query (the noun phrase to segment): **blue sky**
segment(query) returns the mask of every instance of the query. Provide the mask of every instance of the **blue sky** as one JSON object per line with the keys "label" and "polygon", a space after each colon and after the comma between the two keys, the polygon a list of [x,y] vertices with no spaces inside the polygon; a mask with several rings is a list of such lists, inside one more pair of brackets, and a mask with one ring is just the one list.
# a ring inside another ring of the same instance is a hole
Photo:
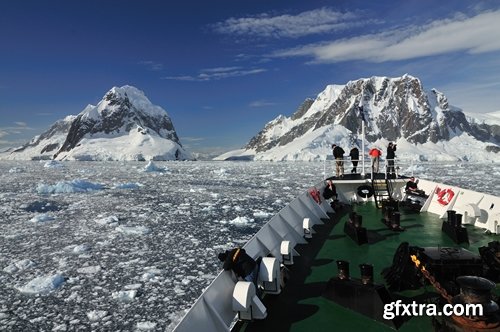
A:
{"label": "blue sky", "polygon": [[249,1],[192,1],[128,0],[26,1],[20,0],[0,2],[0,148],[20,145],[47,129],[55,121],[71,114],[78,114],[88,104],[96,104],[111,87],[129,84],[141,89],[151,101],[168,112],[185,147],[194,152],[221,152],[241,147],[268,122],[280,114],[291,115],[307,97],[313,98],[329,84],[344,84],[351,80],[374,76],[397,77],[407,73],[420,78],[426,89],[436,88],[445,94],[451,104],[473,113],[500,111],[500,1],[432,1],[428,0],[388,1],[294,1],[255,0]]}

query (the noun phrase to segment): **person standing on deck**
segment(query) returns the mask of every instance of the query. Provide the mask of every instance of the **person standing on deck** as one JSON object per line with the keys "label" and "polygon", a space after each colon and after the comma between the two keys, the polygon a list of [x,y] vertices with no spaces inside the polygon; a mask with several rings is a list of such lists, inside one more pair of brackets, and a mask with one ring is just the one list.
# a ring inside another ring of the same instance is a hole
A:
{"label": "person standing on deck", "polygon": [[332,145],[333,153],[334,157],[336,161],[336,171],[337,177],[343,177],[344,173],[344,167],[343,156],[345,152],[341,147],[335,144]]}
{"label": "person standing on deck", "polygon": [[359,151],[357,147],[355,145],[350,151],[349,157],[350,156],[353,167],[353,168],[351,171],[351,173],[357,173],[357,167],[359,159]]}
{"label": "person standing on deck", "polygon": [[374,174],[379,172],[379,160],[382,153],[377,147],[373,148],[369,151],[369,154],[372,160],[372,173]]}
{"label": "person standing on deck", "polygon": [[395,172],[394,161],[395,157],[396,145],[391,142],[390,142],[387,148],[387,155],[386,159],[388,164],[387,169],[387,173],[392,176],[393,174],[395,177]]}

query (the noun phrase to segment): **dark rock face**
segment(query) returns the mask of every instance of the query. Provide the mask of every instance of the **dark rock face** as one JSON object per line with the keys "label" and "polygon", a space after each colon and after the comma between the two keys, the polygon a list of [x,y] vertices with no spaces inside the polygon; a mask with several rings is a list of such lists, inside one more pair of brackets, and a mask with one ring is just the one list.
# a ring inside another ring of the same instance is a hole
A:
{"label": "dark rock face", "polygon": [[309,131],[332,125],[341,125],[356,134],[361,134],[361,116],[358,106],[363,105],[365,120],[365,136],[368,142],[373,142],[381,138],[393,141],[403,138],[412,143],[436,142],[449,139],[464,132],[483,142],[491,142],[496,144],[500,143],[500,127],[495,125],[477,124],[468,122],[463,112],[458,109],[449,106],[447,98],[436,90],[425,92],[419,79],[408,75],[398,78],[375,77],[350,82],[345,85],[336,99],[329,105],[304,119],[303,117],[314,102],[308,98],[289,119],[296,124],[280,137],[269,138],[268,133],[288,119],[284,117],[280,117],[267,124],[264,129],[251,139],[245,148],[254,149],[258,152],[266,151],[274,147],[287,144]]}

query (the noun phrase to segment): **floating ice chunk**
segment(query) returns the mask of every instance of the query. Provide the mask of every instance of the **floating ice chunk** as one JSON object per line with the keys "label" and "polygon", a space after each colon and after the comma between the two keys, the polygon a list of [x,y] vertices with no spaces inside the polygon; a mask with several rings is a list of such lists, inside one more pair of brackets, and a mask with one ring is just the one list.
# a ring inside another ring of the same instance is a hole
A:
{"label": "floating ice chunk", "polygon": [[53,329],[52,328],[52,332],[61,331],[67,331],[67,327],[65,323],[63,323],[61,324],[55,325]]}
{"label": "floating ice chunk", "polygon": [[137,330],[154,330],[156,327],[157,323],[153,322],[145,321],[141,322],[137,322],[136,327]]}
{"label": "floating ice chunk", "polygon": [[4,312],[0,312],[0,320],[3,320],[9,318],[9,314]]}
{"label": "floating ice chunk", "polygon": [[59,161],[55,160],[49,160],[51,161],[47,161],[44,165],[45,168],[61,168],[65,166]]}
{"label": "floating ice chunk", "polygon": [[212,173],[222,176],[227,175],[228,173],[228,171],[226,169],[222,168],[221,169],[215,170],[212,171]]}
{"label": "floating ice chunk", "polygon": [[37,223],[42,223],[51,221],[55,220],[55,218],[46,214],[40,214],[38,215],[37,215],[31,219],[30,218],[30,222]]}
{"label": "floating ice chunk", "polygon": [[146,235],[150,233],[151,233],[151,231],[148,227],[142,226],[118,226],[115,230],[122,233],[126,234],[135,235]]}
{"label": "floating ice chunk", "polygon": [[85,243],[83,243],[83,244],[75,246],[72,251],[75,254],[80,254],[85,252],[90,251],[91,247],[89,244]]}
{"label": "floating ice chunk", "polygon": [[78,273],[87,274],[94,274],[99,272],[100,270],[101,272],[101,266],[90,266],[86,267],[78,268],[77,271]]}
{"label": "floating ice chunk", "polygon": [[125,183],[121,184],[117,184],[113,187],[116,189],[137,189],[141,187],[142,185],[138,183]]}
{"label": "floating ice chunk", "polygon": [[256,218],[267,218],[271,216],[273,214],[264,211],[256,210],[255,212],[254,210],[253,216]]}
{"label": "floating ice chunk", "polygon": [[158,275],[160,275],[164,272],[161,270],[153,267],[151,268],[147,268],[140,278],[142,282],[143,281],[158,281]]}
{"label": "floating ice chunk", "polygon": [[120,302],[130,302],[134,300],[134,299],[137,295],[137,290],[133,289],[135,290],[129,290],[114,292],[112,294],[112,298],[119,301]]}
{"label": "floating ice chunk", "polygon": [[124,289],[129,290],[136,290],[142,287],[142,284],[138,283],[137,284],[133,284],[127,285],[124,286]]}
{"label": "floating ice chunk", "polygon": [[41,183],[37,185],[37,192],[40,194],[70,193],[81,192],[86,192],[98,190],[101,190],[105,188],[102,184],[94,183],[83,180],[76,179],[71,181],[60,181],[53,185],[49,185]]}
{"label": "floating ice chunk", "polygon": [[10,171],[7,172],[12,173],[23,173],[24,171],[24,169],[18,167],[14,167],[8,170]]}
{"label": "floating ice chunk", "polygon": [[244,217],[236,217],[236,218],[230,221],[229,223],[236,225],[246,225],[251,223],[255,220],[250,218]]}
{"label": "floating ice chunk", "polygon": [[414,172],[422,172],[426,171],[426,167],[425,167],[421,165],[416,164],[411,166],[410,166],[404,171],[402,172],[408,174],[412,174]]}
{"label": "floating ice chunk", "polygon": [[24,286],[16,288],[21,292],[27,294],[46,294],[56,289],[62,285],[65,281],[64,277],[60,274],[53,274],[55,275],[37,277],[29,282]]}
{"label": "floating ice chunk", "polygon": [[114,216],[110,216],[99,219],[96,219],[95,222],[101,225],[109,225],[111,226],[117,224],[119,220],[118,217]]}
{"label": "floating ice chunk", "polygon": [[145,172],[165,172],[169,169],[163,167],[159,167],[155,165],[152,161],[149,161],[147,165],[145,166],[144,171]]}
{"label": "floating ice chunk", "polygon": [[3,269],[4,272],[10,273],[14,273],[23,271],[36,265],[34,262],[28,259],[24,259],[13,263]]}
{"label": "floating ice chunk", "polygon": [[254,220],[255,219],[244,217],[237,217],[234,219],[229,221],[221,220],[216,220],[215,222],[223,224],[232,224],[236,226],[245,226],[251,224]]}
{"label": "floating ice chunk", "polygon": [[90,321],[95,322],[100,320],[108,315],[108,312],[103,310],[93,310],[89,312],[87,312],[87,316]]}

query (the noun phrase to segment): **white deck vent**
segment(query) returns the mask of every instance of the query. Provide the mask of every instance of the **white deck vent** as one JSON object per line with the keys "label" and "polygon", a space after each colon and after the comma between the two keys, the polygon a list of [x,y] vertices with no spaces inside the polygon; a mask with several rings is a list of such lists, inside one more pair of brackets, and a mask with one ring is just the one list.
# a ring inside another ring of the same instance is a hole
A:
{"label": "white deck vent", "polygon": [[282,241],[281,244],[280,248],[280,252],[282,257],[282,263],[285,265],[293,265],[293,259],[292,246],[290,241]]}
{"label": "white deck vent", "polygon": [[310,219],[311,218],[304,218],[303,220],[303,224],[304,238],[308,239],[312,238],[313,231],[312,228],[312,223]]}
{"label": "white deck vent", "polygon": [[279,294],[281,291],[280,282],[281,278],[280,273],[280,264],[278,260],[274,257],[263,257],[260,265],[259,274],[259,279],[262,284],[262,287],[265,292],[271,294]]}
{"label": "white deck vent", "polygon": [[233,309],[238,315],[238,319],[243,320],[265,319],[267,316],[267,310],[264,305],[256,295],[256,291],[255,286],[252,282],[243,281],[239,281],[235,286],[233,293],[233,298],[232,305]]}

